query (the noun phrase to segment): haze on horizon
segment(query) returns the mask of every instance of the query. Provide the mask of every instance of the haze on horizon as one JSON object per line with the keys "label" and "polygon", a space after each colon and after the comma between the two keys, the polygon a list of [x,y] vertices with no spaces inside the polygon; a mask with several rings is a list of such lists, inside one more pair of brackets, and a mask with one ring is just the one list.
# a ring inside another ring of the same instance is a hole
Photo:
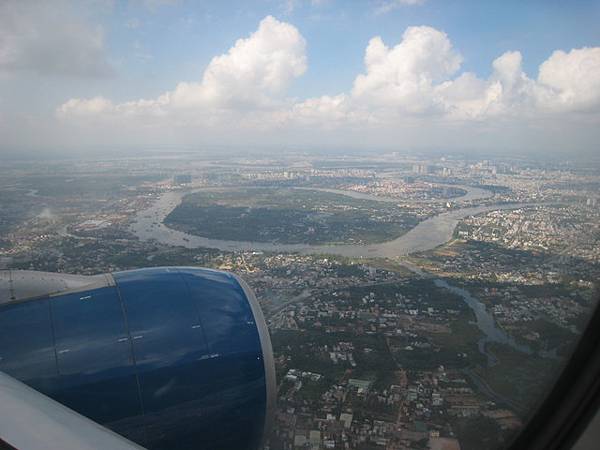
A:
{"label": "haze on horizon", "polygon": [[338,0],[304,0],[204,3],[170,0],[20,2],[5,0],[0,8],[0,158],[26,151],[44,155],[69,153],[83,156],[120,148],[141,152],[149,148],[199,149],[217,146],[237,148],[382,149],[402,152],[415,149],[480,150],[502,153],[547,152],[559,155],[596,154],[600,133],[600,6],[595,2],[502,2],[477,5],[464,1],[418,0],[384,0],[345,2]]}

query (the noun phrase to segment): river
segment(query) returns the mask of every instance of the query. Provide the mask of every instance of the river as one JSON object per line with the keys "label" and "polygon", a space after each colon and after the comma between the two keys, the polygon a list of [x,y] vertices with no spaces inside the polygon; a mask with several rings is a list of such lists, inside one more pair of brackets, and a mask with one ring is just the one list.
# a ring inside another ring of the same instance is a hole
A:
{"label": "river", "polygon": [[488,366],[492,366],[496,364],[497,360],[495,356],[487,350],[486,344],[491,342],[507,345],[520,352],[530,355],[533,353],[532,349],[525,345],[520,344],[512,337],[498,327],[493,317],[487,310],[484,304],[464,289],[451,285],[444,280],[435,278],[434,282],[436,286],[444,288],[455,294],[459,295],[471,309],[474,313],[476,318],[476,326],[485,334],[478,342],[479,352],[487,357]]}
{"label": "river", "polygon": [[[163,195],[149,208],[140,212],[131,226],[131,231],[142,240],[155,240],[159,243],[190,248],[214,248],[226,251],[253,251],[298,252],[302,254],[330,254],[358,258],[379,257],[392,258],[435,248],[451,239],[455,228],[459,221],[468,216],[494,210],[519,208],[530,204],[509,204],[467,207],[453,210],[439,214],[421,222],[407,233],[396,239],[382,243],[366,245],[345,244],[337,245],[278,244],[259,242],[212,239],[193,235],[169,228],[162,222],[166,217],[181,201],[184,195],[196,191],[170,192]],[[477,326],[485,335],[479,342],[479,351],[487,357],[489,366],[495,364],[495,357],[486,350],[486,343],[491,342],[505,344],[520,352],[531,354],[532,350],[528,347],[518,343],[497,326],[493,317],[486,309],[485,305],[465,290],[449,284],[443,279],[434,279],[435,284],[461,296],[475,313]],[[465,195],[454,200],[475,200],[490,197],[489,192],[481,189],[462,186],[455,186],[468,189]],[[350,196],[354,198],[398,202],[398,200],[352,192],[328,189],[324,191]],[[429,276],[407,262],[409,268],[422,276]]]}
{"label": "river", "polygon": [[[391,258],[432,249],[450,240],[458,222],[467,216],[498,209],[514,209],[524,205],[515,204],[493,205],[461,208],[442,213],[421,222],[405,234],[393,240],[376,244],[341,244],[321,245],[299,244],[278,244],[263,242],[214,239],[193,235],[167,227],[163,222],[166,217],[181,201],[183,197],[194,191],[165,192],[150,208],[139,212],[131,226],[131,231],[141,240],[155,240],[159,243],[190,248],[214,248],[226,251],[253,251],[298,252],[304,254],[330,254],[358,258],[380,257]],[[399,203],[399,199],[332,189],[315,189],[356,198]],[[452,201],[476,200],[491,197],[491,193],[483,189],[457,185],[455,187],[467,190],[467,194]]]}

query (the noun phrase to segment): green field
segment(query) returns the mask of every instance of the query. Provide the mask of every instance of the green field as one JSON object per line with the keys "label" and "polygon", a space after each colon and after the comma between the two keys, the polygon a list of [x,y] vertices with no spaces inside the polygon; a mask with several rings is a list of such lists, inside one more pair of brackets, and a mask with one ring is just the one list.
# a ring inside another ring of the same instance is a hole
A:
{"label": "green field", "polygon": [[487,349],[498,359],[498,363],[492,367],[478,367],[476,371],[496,393],[528,408],[532,408],[542,400],[544,394],[548,392],[563,365],[554,360],[542,358],[536,355],[529,355],[518,352],[505,345],[490,342]]}
{"label": "green field", "polygon": [[393,204],[368,200],[359,200],[336,194],[309,190],[260,188],[209,190],[187,195],[181,204],[173,210],[164,221],[168,226],[188,233],[216,239],[281,243],[286,244],[364,243],[382,242],[399,237],[418,223],[414,211],[399,207]]}

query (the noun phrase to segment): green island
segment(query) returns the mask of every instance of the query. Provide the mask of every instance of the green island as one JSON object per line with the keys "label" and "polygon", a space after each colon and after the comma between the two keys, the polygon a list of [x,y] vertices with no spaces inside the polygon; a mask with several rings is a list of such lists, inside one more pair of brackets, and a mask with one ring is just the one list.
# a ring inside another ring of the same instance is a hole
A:
{"label": "green island", "polygon": [[288,188],[256,188],[236,189],[209,190],[188,194],[178,206],[166,217],[165,222],[169,227],[192,234],[214,239],[299,244],[356,243],[361,244],[382,242],[397,238],[415,226],[419,220],[413,210],[389,203],[355,199],[334,193]]}

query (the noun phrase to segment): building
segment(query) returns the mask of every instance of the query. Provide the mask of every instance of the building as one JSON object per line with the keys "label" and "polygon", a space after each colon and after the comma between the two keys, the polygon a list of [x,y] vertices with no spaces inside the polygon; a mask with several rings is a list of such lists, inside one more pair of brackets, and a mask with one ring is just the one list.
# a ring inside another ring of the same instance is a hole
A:
{"label": "building", "polygon": [[192,176],[189,174],[176,174],[173,179],[173,183],[177,185],[188,184],[192,183]]}

